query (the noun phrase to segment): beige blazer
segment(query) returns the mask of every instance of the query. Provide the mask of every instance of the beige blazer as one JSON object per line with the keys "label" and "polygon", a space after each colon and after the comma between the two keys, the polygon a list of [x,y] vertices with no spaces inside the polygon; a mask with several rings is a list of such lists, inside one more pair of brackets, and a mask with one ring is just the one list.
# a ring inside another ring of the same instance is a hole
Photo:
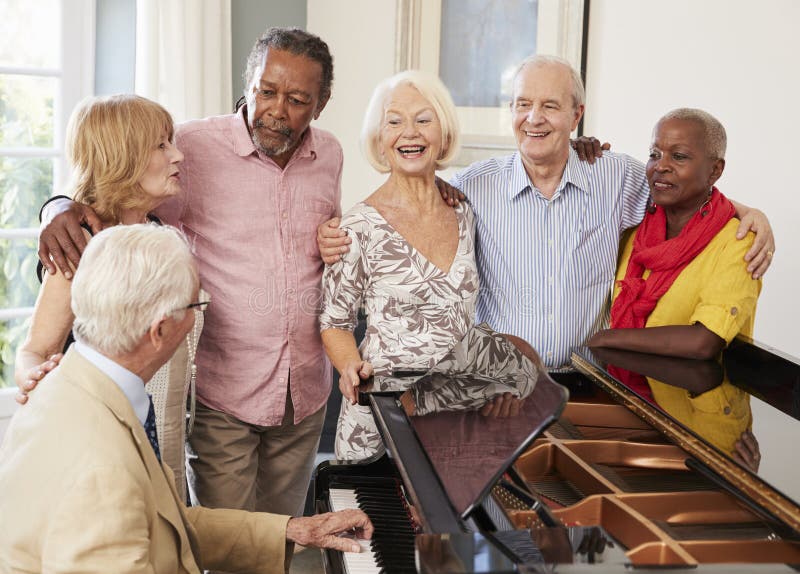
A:
{"label": "beige blazer", "polygon": [[285,533],[288,517],[261,513],[185,507],[177,495],[171,470],[158,462],[132,406],[116,384],[71,348],[58,367],[31,393],[28,405],[19,409],[9,425],[0,452],[0,572],[151,572],[156,573],[199,572],[201,568],[243,572],[283,573],[285,558]]}

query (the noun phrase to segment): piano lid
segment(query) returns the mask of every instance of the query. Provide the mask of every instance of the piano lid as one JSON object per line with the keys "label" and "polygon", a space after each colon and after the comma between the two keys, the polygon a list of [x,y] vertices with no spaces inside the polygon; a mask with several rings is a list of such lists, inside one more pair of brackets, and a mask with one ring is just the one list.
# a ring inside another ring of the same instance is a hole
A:
{"label": "piano lid", "polygon": [[[558,418],[568,398],[567,390],[553,381],[543,368],[538,367],[505,337],[494,332],[485,325],[475,325],[466,336],[431,369],[424,374],[395,372],[393,377],[375,377],[371,393],[403,392],[400,398],[419,442],[432,465],[456,512],[464,518],[478,505],[517,458],[547,426]],[[523,400],[513,415],[502,417],[483,416],[479,411],[487,403],[508,393]]]}
{"label": "piano lid", "polygon": [[566,389],[553,381],[544,371],[539,378],[533,391],[523,402],[518,414],[506,417],[483,416],[476,410],[457,412],[442,411],[425,416],[411,417],[411,424],[421,444],[456,511],[464,518],[482,501],[501,477],[543,431],[560,416],[568,397]]}
{"label": "piano lid", "polygon": [[[600,368],[699,437],[706,443],[795,502],[800,500],[800,464],[794,461],[790,447],[800,434],[800,423],[797,419],[800,384],[800,362],[749,340],[737,340],[724,352],[722,362],[690,360],[608,349],[580,350],[577,354]],[[636,387],[644,383],[644,391]]]}

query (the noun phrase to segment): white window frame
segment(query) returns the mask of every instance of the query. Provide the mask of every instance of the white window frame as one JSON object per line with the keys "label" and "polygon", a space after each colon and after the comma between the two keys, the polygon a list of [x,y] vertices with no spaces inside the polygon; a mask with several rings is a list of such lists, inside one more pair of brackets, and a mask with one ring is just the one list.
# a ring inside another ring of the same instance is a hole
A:
{"label": "white window frame", "polygon": [[[96,9],[95,0],[61,0],[61,23],[60,68],[0,67],[0,73],[44,77],[54,77],[60,80],[54,103],[54,139],[52,148],[0,148],[0,155],[7,157],[53,157],[53,192],[62,189],[68,176],[64,156],[64,143],[67,121],[72,110],[81,100],[94,93],[95,19]],[[8,418],[12,417],[17,405],[14,399],[17,389],[13,387],[0,389],[0,436],[2,436]],[[0,239],[38,238],[38,228],[0,229]],[[32,313],[33,307],[20,308],[0,308],[0,321],[27,317]]]}

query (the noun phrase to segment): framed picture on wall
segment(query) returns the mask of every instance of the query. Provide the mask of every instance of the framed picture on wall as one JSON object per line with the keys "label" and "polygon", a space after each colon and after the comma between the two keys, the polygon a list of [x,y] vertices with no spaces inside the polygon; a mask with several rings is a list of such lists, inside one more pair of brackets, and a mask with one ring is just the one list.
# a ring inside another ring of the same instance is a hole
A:
{"label": "framed picture on wall", "polygon": [[397,25],[395,59],[395,70],[421,69],[438,75],[448,87],[456,104],[463,137],[462,151],[453,164],[463,166],[482,159],[513,152],[516,148],[511,128],[510,101],[513,75],[519,63],[526,57],[535,53],[556,55],[565,58],[578,70],[583,70],[585,23],[589,0],[397,0]]}

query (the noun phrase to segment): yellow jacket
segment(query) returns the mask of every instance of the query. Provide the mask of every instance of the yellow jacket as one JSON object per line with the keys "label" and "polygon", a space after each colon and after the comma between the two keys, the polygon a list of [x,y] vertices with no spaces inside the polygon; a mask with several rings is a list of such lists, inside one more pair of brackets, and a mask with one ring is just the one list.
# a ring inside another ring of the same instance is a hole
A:
{"label": "yellow jacket", "polygon": [[198,572],[203,568],[240,572],[279,573],[284,571],[286,523],[290,517],[233,510],[186,508],[176,493],[172,471],[158,462],[132,406],[117,385],[79,354],[70,349],[57,369],[45,378],[12,420],[0,450],[0,572],[46,572],[159,573]]}
{"label": "yellow jacket", "polygon": [[[753,244],[754,236],[751,232],[742,240],[735,239],[739,220],[733,218],[683,270],[657,304],[646,323],[646,328],[670,325],[689,325],[699,322],[728,343],[738,334],[752,335],[757,302],[761,288],[761,280],[753,280],[747,269],[744,256]],[[752,417],[748,394],[725,379],[721,385],[696,397],[691,396],[687,390],[662,383],[648,378],[655,402],[670,415],[726,453],[733,454],[735,443],[744,431],[752,427]],[[617,281],[624,279],[635,238],[633,232],[623,247],[616,277]],[[620,290],[617,282],[613,295],[615,300]],[[643,275],[649,277],[649,270]]]}

